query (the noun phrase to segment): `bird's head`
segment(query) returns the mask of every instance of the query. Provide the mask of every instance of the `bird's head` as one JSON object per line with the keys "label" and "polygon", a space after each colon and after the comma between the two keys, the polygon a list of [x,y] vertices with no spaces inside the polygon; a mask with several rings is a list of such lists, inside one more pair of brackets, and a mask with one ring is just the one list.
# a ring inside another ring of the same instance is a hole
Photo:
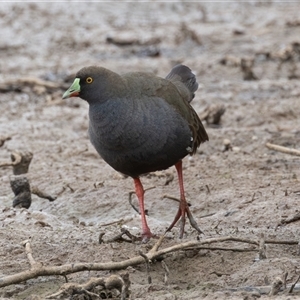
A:
{"label": "bird's head", "polygon": [[109,70],[102,67],[92,66],[88,66],[90,67],[85,67],[78,71],[72,84],[66,92],[64,93],[62,98],[64,99],[72,97],[79,97],[85,100],[90,103],[97,102],[102,102],[109,99],[110,93],[113,87],[117,87],[123,79],[119,75]]}

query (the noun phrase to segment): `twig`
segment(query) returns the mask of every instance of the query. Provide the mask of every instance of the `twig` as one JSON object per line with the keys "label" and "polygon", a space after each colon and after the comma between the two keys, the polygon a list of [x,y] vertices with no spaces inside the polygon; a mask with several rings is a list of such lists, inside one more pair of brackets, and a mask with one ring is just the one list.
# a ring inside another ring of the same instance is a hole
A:
{"label": "twig", "polygon": [[287,224],[298,221],[300,220],[300,213],[297,213],[297,214],[289,218],[281,220],[279,225],[283,224]]}
{"label": "twig", "polygon": [[162,198],[165,199],[165,198],[176,201],[176,202],[180,202],[180,199],[170,195],[165,194],[165,196],[164,194]]}
{"label": "twig", "polygon": [[[105,243],[122,242],[126,242],[131,243],[140,239],[140,238],[137,237],[131,234],[127,229],[123,228],[121,228],[121,233],[109,239],[104,241],[103,238],[103,237],[105,233],[100,233],[99,236],[99,244]],[[128,239],[127,239],[123,237],[125,235],[130,238]]]}
{"label": "twig", "polygon": [[168,283],[168,277],[170,273],[169,269],[164,260],[162,260],[161,263],[163,268],[165,272],[164,277],[164,284],[167,285]]}
{"label": "twig", "polygon": [[33,269],[39,268],[43,265],[41,263],[37,263],[33,257],[30,241],[29,240],[25,240],[20,244],[24,246],[26,255],[27,255],[27,258],[30,264],[32,270]]}
{"label": "twig", "polygon": [[146,266],[146,272],[147,276],[148,284],[151,284],[152,283],[152,279],[150,275],[150,271],[149,260],[147,256],[148,255],[146,255],[143,253],[141,252],[143,251],[139,251],[139,254],[144,258]]}
{"label": "twig", "polygon": [[265,242],[265,238],[263,233],[261,233],[261,235],[259,245],[259,259],[266,259],[266,251]]}
{"label": "twig", "polygon": [[298,243],[297,241],[287,240],[278,241],[274,240],[265,240],[265,244],[277,244],[292,245],[297,245]]}
{"label": "twig", "polygon": [[124,220],[122,217],[121,219],[105,223],[103,223],[102,222],[101,227],[109,226],[115,224],[121,224],[125,221]]}
{"label": "twig", "polygon": [[[131,206],[136,212],[140,214],[140,212],[138,208],[136,208],[136,207],[132,202],[132,195],[135,194],[135,191],[130,191],[129,193],[129,197],[128,199]],[[155,188],[155,186],[147,188],[143,191],[145,192],[147,191]],[[148,215],[148,210],[145,210],[145,215]]]}
{"label": "twig", "polygon": [[250,252],[257,251],[257,249],[255,248],[240,248],[222,247],[215,247],[201,246],[197,246],[199,247],[194,247],[190,249],[188,248],[184,250],[192,250],[196,249],[201,250],[213,250],[211,251],[217,250],[224,251],[241,252]]}
{"label": "twig", "polygon": [[283,275],[283,289],[285,290],[287,287],[287,280],[288,272],[285,272]]}
{"label": "twig", "polygon": [[268,143],[266,143],[266,147],[270,149],[284,153],[293,155],[300,156],[300,150],[289,148],[282,146],[274,144]]}
{"label": "twig", "polygon": [[54,196],[52,196],[50,195],[45,192],[40,190],[37,186],[33,186],[31,189],[31,193],[32,193],[38,196],[38,197],[46,199],[50,201],[51,202],[56,200],[58,198]]}
{"label": "twig", "polygon": [[[165,199],[165,198],[176,201],[176,202],[180,202],[181,200],[180,199],[170,195],[165,194],[165,196],[164,194],[162,198]],[[189,202],[188,204],[189,208],[191,205]]]}
{"label": "twig", "polygon": [[149,252],[150,253],[156,253],[161,245],[165,237],[165,234],[161,236]]}
{"label": "twig", "polygon": [[300,274],[294,284],[292,284],[288,292],[288,293],[292,293],[296,285],[300,279]]}
{"label": "twig", "polygon": [[[144,263],[145,259],[140,255],[118,262],[90,263],[74,263],[57,266],[46,266],[42,265],[41,267],[23,271],[15,274],[1,277],[0,283],[0,287],[16,284],[27,280],[41,276],[48,276],[57,275],[64,276],[68,274],[84,271],[116,270],[126,269],[129,266],[135,266]],[[173,246],[161,249],[156,251],[160,246],[163,240],[164,236],[162,236],[149,252],[145,254],[148,260],[152,261],[159,257],[169,253],[192,248],[216,243],[229,242],[229,241],[250,244],[258,246],[260,244],[255,240],[229,236],[205,239],[200,241],[192,241],[180,243]],[[280,240],[276,243],[280,244]]]}
{"label": "twig", "polygon": [[207,190],[207,194],[211,194],[211,192],[209,186],[206,184],[205,186]]}

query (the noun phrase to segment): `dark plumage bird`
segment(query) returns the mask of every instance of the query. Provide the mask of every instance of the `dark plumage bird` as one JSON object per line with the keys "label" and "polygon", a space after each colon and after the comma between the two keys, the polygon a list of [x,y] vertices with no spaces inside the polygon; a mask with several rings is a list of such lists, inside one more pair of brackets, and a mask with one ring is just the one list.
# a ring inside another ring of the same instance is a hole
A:
{"label": "dark plumage bird", "polygon": [[200,144],[208,140],[208,136],[198,116],[190,104],[198,87],[195,76],[187,66],[177,64],[164,79],[149,73],[139,72],[128,73],[121,76],[105,68],[93,66],[83,68],[77,73],[74,81],[70,88],[64,93],[63,98],[79,97],[89,102],[89,135],[92,143],[102,158],[114,169],[133,178],[135,185],[136,194],[139,200],[139,205],[142,222],[142,236],[145,241],[153,235],[148,227],[144,211],[144,190],[139,175],[159,170],[163,170],[175,165],[178,175],[181,199],[178,211],[172,223],[167,230],[171,230],[178,220],[181,219],[180,238],[183,236],[186,214],[191,224],[197,231],[201,232],[190,211],[185,198],[182,173],[182,159],[189,154],[193,155]]}

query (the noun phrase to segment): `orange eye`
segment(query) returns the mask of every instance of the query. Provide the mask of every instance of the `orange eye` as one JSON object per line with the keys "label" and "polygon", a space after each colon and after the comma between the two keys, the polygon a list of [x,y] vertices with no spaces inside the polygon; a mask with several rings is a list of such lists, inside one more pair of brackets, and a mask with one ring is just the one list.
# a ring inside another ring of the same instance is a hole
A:
{"label": "orange eye", "polygon": [[87,77],[86,80],[87,83],[89,84],[93,82],[93,78],[91,77]]}

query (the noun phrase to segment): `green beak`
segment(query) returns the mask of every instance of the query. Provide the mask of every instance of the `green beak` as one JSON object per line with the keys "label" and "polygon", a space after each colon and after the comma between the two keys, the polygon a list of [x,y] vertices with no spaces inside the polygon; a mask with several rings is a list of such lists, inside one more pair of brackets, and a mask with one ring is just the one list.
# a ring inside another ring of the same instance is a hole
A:
{"label": "green beak", "polygon": [[74,82],[73,83],[68,90],[64,93],[62,98],[64,99],[72,97],[75,97],[79,95],[80,89],[80,80],[79,78],[75,78]]}

